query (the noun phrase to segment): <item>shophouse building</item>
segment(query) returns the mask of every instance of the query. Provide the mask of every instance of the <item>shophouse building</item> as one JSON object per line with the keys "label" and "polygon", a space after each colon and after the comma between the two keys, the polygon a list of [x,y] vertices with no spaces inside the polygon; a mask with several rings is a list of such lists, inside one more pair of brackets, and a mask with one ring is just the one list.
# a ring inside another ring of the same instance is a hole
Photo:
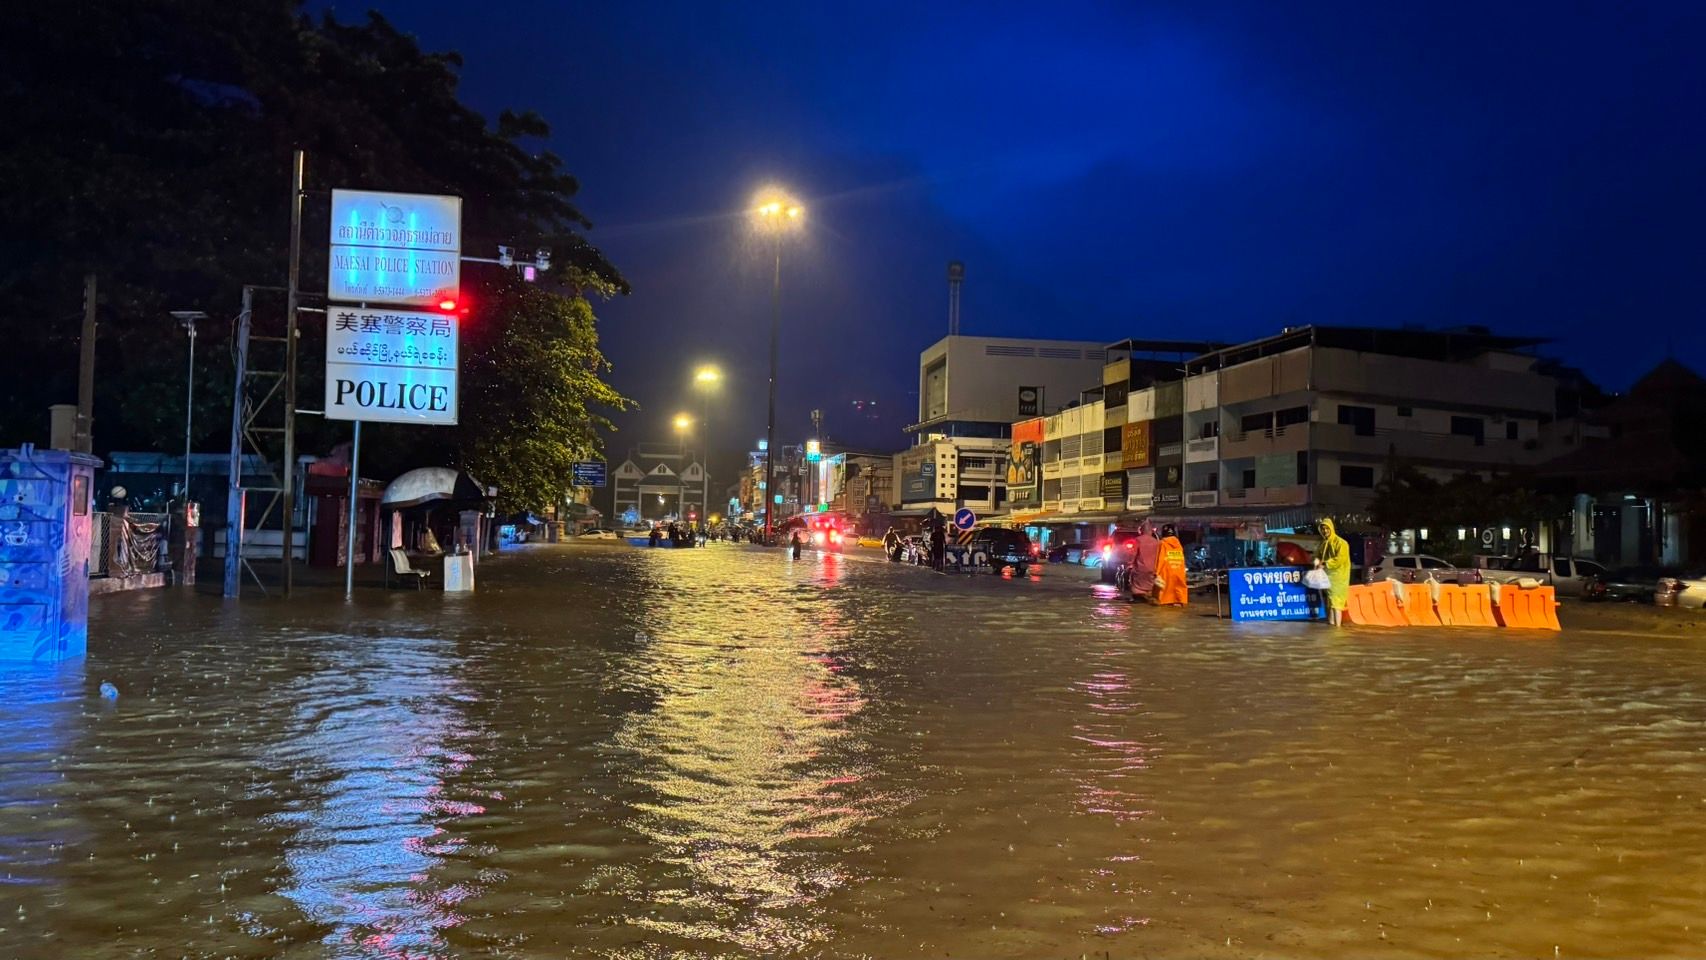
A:
{"label": "shophouse building", "polygon": [[918,421],[906,428],[914,445],[893,457],[896,516],[917,517],[933,509],[947,513],[966,506],[984,515],[1006,511],[1007,476],[1012,424],[1022,416],[1039,416],[1079,402],[1085,390],[1094,390],[1104,363],[1105,345],[1096,342],[953,336],[943,338],[920,354]]}
{"label": "shophouse building", "polygon": [[[1345,526],[1372,530],[1368,510],[1378,483],[1393,465],[1403,463],[1442,480],[1466,471],[1485,475],[1534,466],[1557,454],[1560,385],[1551,366],[1533,353],[1538,339],[1495,336],[1478,328],[1450,332],[1305,326],[1250,343],[1202,352],[1172,371],[1142,354],[1155,343],[1132,340],[1109,346],[1101,377],[1103,438],[1098,452],[1083,420],[1048,419],[1042,429],[1042,484],[1035,514],[1014,512],[1015,522],[1057,524],[1069,507],[1100,524],[1111,514],[1128,523],[1148,518],[1192,528],[1202,543],[1219,537],[1230,554],[1235,539],[1258,539],[1263,530],[1297,528],[1331,516]],[[1050,463],[1058,435],[1060,499],[1050,499]],[[1086,496],[1089,459],[1099,456],[1103,471],[1093,497]],[[1019,423],[1014,430],[1028,434],[1036,428]],[[1497,541],[1487,553],[1510,547]]]}

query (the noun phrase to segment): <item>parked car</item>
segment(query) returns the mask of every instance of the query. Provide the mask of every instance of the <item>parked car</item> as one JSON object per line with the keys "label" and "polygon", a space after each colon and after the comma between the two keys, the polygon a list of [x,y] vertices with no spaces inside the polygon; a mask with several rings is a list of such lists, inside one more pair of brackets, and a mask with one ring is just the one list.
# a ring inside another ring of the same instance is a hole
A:
{"label": "parked car", "polygon": [[1697,571],[1682,574],[1676,578],[1678,591],[1677,606],[1686,609],[1706,609],[1706,571]]}
{"label": "parked car", "polygon": [[1021,530],[991,527],[977,530],[967,548],[971,563],[978,566],[987,565],[998,574],[1006,566],[1013,566],[1015,576],[1023,577],[1029,565],[1041,561],[1040,548],[1032,544],[1028,536]]}
{"label": "parked car", "polygon": [[1590,600],[1654,603],[1661,592],[1672,594],[1686,593],[1685,582],[1677,570],[1650,566],[1634,566],[1621,568],[1598,575],[1588,582],[1584,589],[1583,598]]}
{"label": "parked car", "polygon": [[1537,580],[1543,585],[1552,585],[1559,597],[1580,597],[1588,581],[1607,572],[1604,566],[1592,560],[1566,557],[1547,557],[1537,554],[1524,557],[1508,558],[1500,565],[1482,570],[1483,579],[1489,582],[1512,583],[1526,578]]}
{"label": "parked car", "polygon": [[1367,571],[1366,578],[1369,583],[1391,578],[1404,582],[1419,582],[1431,578],[1439,582],[1465,584],[1482,582],[1482,571],[1471,568],[1459,568],[1440,558],[1424,554],[1395,554],[1383,558]]}
{"label": "parked car", "polygon": [[1054,563],[1083,564],[1087,566],[1093,566],[1099,564],[1099,557],[1093,564],[1090,559],[1096,554],[1092,544],[1079,542],[1058,545],[1048,550],[1045,556],[1047,563]]}
{"label": "parked car", "polygon": [[612,530],[601,528],[589,528],[580,532],[579,537],[587,539],[619,539],[618,534]]}

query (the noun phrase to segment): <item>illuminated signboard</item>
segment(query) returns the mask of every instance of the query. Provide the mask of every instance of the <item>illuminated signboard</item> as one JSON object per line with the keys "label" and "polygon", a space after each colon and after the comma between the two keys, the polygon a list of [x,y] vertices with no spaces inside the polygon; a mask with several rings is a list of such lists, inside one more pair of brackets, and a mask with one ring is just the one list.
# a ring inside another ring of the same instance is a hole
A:
{"label": "illuminated signboard", "polygon": [[452,196],[422,195],[335,189],[332,194],[327,296],[331,301],[427,306],[458,299],[461,249],[461,198]]}
{"label": "illuminated signboard", "polygon": [[325,416],[330,419],[444,425],[457,424],[458,346],[458,317],[447,314],[333,306],[328,308],[327,365],[325,383]]}

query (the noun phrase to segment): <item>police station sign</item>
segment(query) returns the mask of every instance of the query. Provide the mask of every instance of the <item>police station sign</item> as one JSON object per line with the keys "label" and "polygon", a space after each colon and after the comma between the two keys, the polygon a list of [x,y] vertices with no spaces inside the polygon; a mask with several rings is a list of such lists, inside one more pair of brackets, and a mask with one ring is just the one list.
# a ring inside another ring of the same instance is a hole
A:
{"label": "police station sign", "polygon": [[457,424],[458,331],[457,318],[450,314],[361,309],[334,305],[328,308],[328,335],[324,414],[330,419],[445,425]]}
{"label": "police station sign", "polygon": [[446,298],[454,300],[458,295],[461,251],[461,201],[459,197],[333,189],[332,200],[327,298],[332,301],[413,306],[433,306]]}

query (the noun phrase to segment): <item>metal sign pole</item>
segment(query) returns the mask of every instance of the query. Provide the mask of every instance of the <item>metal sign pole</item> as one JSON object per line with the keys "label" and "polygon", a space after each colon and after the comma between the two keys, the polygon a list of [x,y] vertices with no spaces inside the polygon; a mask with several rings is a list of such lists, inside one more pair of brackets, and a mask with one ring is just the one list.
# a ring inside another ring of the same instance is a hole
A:
{"label": "metal sign pole", "polygon": [[297,402],[296,380],[297,368],[297,342],[302,214],[305,156],[303,151],[296,150],[293,157],[290,222],[290,240],[287,288],[283,426],[282,527],[283,594],[288,598],[292,593],[296,502],[295,479],[295,417]]}
{"label": "metal sign pole", "polygon": [[346,533],[346,586],[345,598],[348,602],[353,596],[353,573],[356,560],[357,530],[359,515],[358,485],[359,481],[359,457],[362,421],[356,420],[354,424],[354,433],[350,461],[349,501],[348,510],[348,527]]}

